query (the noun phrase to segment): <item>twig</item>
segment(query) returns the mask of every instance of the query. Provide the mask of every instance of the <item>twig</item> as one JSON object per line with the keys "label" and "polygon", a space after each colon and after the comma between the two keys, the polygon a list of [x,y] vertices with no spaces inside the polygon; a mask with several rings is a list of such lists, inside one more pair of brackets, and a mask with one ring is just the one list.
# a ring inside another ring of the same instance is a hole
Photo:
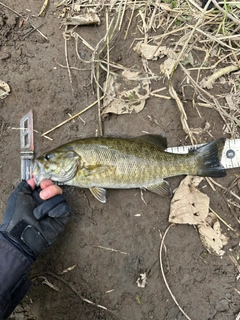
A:
{"label": "twig", "polygon": [[137,0],[134,0],[134,2],[130,18],[128,24],[127,28],[125,32],[124,40],[126,40],[128,33],[132,20],[134,11],[135,11],[135,7],[136,3]]}
{"label": "twig", "polygon": [[[70,65],[70,69],[80,71],[91,71],[91,69],[90,68],[86,68],[80,69],[81,68],[71,67]],[[61,64],[55,59],[57,58],[53,59],[55,60],[56,64],[65,69],[69,68],[68,67]]]}
{"label": "twig", "polygon": [[[170,95],[174,98],[181,114],[181,121],[183,128],[183,129],[187,134],[189,137],[192,144],[193,144],[197,142],[193,135],[193,134],[190,129],[187,122],[187,116],[186,114],[182,103],[173,87],[172,82],[174,72],[179,64],[181,60],[183,55],[185,52],[188,44],[192,38],[193,35],[198,26],[203,22],[204,16],[207,9],[207,5],[206,5],[200,17],[196,23],[193,27],[188,38],[184,44],[181,51],[178,55],[175,62],[170,74],[169,85],[169,91]],[[210,3],[210,0],[208,0],[208,3]]]}
{"label": "twig", "polygon": [[[104,135],[103,134],[102,124],[101,117],[100,95],[100,88],[102,92],[104,91],[102,87],[99,83],[100,75],[100,60],[101,62],[100,56],[104,49],[108,46],[115,35],[115,33],[119,24],[120,15],[121,11],[119,7],[119,11],[118,14],[113,17],[111,21],[107,27],[107,31],[105,35],[98,43],[93,53],[92,58],[92,76],[97,86],[96,92],[97,90],[98,106],[98,112],[99,128],[100,136]],[[95,61],[99,61],[96,63],[95,65]]]}
{"label": "twig", "polygon": [[198,67],[188,68],[188,71],[199,70],[211,70],[216,68],[218,64],[224,60],[225,59],[231,56],[231,55],[235,56],[233,55],[239,55],[240,53],[240,52],[236,53],[234,52],[232,52],[227,55],[225,55],[214,64],[209,66],[210,67],[203,67],[201,64],[201,67]]}
{"label": "twig", "polygon": [[44,2],[40,11],[38,15],[39,16],[44,16],[49,5],[49,0],[44,0]]}
{"label": "twig", "polygon": [[[74,115],[68,119],[59,124],[53,128],[47,131],[40,136],[44,136],[55,130],[68,122],[77,117],[91,108],[98,103],[98,100],[97,100],[90,105],[78,113]],[[101,100],[103,99],[103,95],[100,99]]]}
{"label": "twig", "polygon": [[240,266],[236,259],[233,255],[229,254],[229,257],[236,268],[237,268],[238,272],[239,274],[240,272]]}
{"label": "twig", "polygon": [[64,45],[65,49],[65,55],[66,63],[68,71],[70,85],[71,87],[72,93],[74,96],[74,92],[72,84],[73,83],[72,78],[71,72],[68,60],[68,56],[67,43],[68,40],[66,35],[67,35],[68,26],[66,24],[65,29],[64,35],[65,47]]}
{"label": "twig", "polygon": [[210,1],[214,4],[217,9],[230,19],[235,23],[238,25],[240,24],[240,20],[239,20],[234,17],[220,6],[217,2],[216,0],[215,0]]}
{"label": "twig", "polygon": [[102,249],[107,250],[113,252],[120,253],[126,255],[131,255],[129,253],[118,250],[111,248],[101,246],[97,245],[93,245],[93,247]]}
{"label": "twig", "polygon": [[[179,62],[179,64],[182,69],[188,77],[189,79],[192,83],[195,88],[199,90],[199,95],[201,91],[203,93],[214,102],[212,103],[210,103],[207,99],[206,102],[207,102],[219,113],[222,119],[227,126],[228,124],[227,120],[233,121],[233,116],[225,111],[220,105],[217,99],[214,97],[208,92],[201,87],[191,76],[187,69]],[[240,119],[239,121],[236,117],[234,120],[238,126],[239,124],[240,126]]]}
{"label": "twig", "polygon": [[207,177],[205,177],[205,179],[208,183],[210,187],[211,187],[213,191],[216,191],[215,187],[213,185],[211,180]]}
{"label": "twig", "polygon": [[22,37],[22,40],[26,39],[29,35],[35,31],[43,25],[41,24],[40,26],[36,27],[36,28],[32,26],[33,28],[26,34]]}
{"label": "twig", "polygon": [[32,21],[29,21],[32,27],[33,28],[46,40],[48,41],[49,39],[36,27],[30,22]]}
{"label": "twig", "polygon": [[229,224],[225,222],[225,220],[218,215],[213,209],[209,207],[210,211],[220,220],[221,220],[224,225],[232,231],[236,233],[236,230],[232,228]]}
{"label": "twig", "polygon": [[[27,20],[20,14],[19,13],[8,6],[1,2],[0,1],[0,5],[1,5],[14,13],[20,17],[25,21]],[[32,21],[29,21],[29,22],[34,30],[36,30],[42,37],[48,41],[48,38],[37,28],[30,22]]]}
{"label": "twig", "polygon": [[0,1],[0,5],[1,5],[14,13],[20,17],[23,18],[23,16],[16,11],[11,8],[5,4],[1,2]]}
{"label": "twig", "polygon": [[[81,300],[96,307],[104,310],[108,312],[114,316],[115,316],[115,313],[107,308],[107,307],[97,304],[93,302],[88,299],[84,298],[76,289],[75,287],[65,280],[60,276],[59,276],[52,272],[45,272],[41,274],[36,276],[31,280],[34,281],[40,276],[47,275],[51,276],[56,279],[60,281],[70,288]],[[123,319],[125,318],[120,317]]]}
{"label": "twig", "polygon": [[237,199],[240,201],[240,197],[236,195],[233,191],[229,190],[221,185],[211,178],[207,178],[210,179],[212,183],[219,187],[227,192],[228,192],[232,195]]}
{"label": "twig", "polygon": [[175,224],[170,224],[166,230],[161,240],[160,248],[159,252],[159,256],[160,266],[163,278],[163,279],[168,290],[173,300],[179,309],[183,314],[186,318],[186,319],[191,320],[189,317],[181,307],[177,301],[170,288],[166,278],[163,266],[162,257],[163,246],[164,244],[165,238],[169,230]]}
{"label": "twig", "polygon": [[[175,29],[166,33],[164,33],[160,35],[153,36],[151,37],[153,40],[157,40],[165,37],[169,35],[177,33],[181,31],[183,31],[189,28],[189,26],[185,26],[178,29]],[[145,38],[138,38],[135,40],[142,40]]]}
{"label": "twig", "polygon": [[157,0],[154,7],[153,12],[152,12],[150,20],[147,27],[147,32],[149,32],[151,30],[154,20],[157,10],[160,4],[161,0]]}
{"label": "twig", "polygon": [[169,87],[169,92],[172,98],[175,99],[176,102],[180,112],[181,116],[181,121],[184,132],[189,136],[191,143],[192,144],[196,144],[197,142],[193,135],[193,134],[188,125],[187,120],[187,116],[182,103],[177,94],[174,88],[173,87],[172,83],[170,80]]}
{"label": "twig", "polygon": [[192,0],[186,0],[189,2],[194,6],[200,11],[202,12],[204,9],[199,6],[196,1]]}
{"label": "twig", "polygon": [[203,79],[200,84],[203,88],[211,89],[212,88],[215,81],[222,76],[229,73],[239,70],[239,66],[234,65],[230,65],[230,66],[225,67],[218,70],[206,79]]}
{"label": "twig", "polygon": [[[197,31],[202,34],[209,38],[210,40],[214,41],[231,50],[237,51],[239,50],[238,48],[234,48],[231,46],[230,46],[224,42],[220,40],[216,37],[211,34],[213,33],[209,33],[204,31],[199,28],[196,28],[196,32]],[[190,28],[193,28],[193,26],[189,25]],[[205,41],[200,41],[200,43],[202,43]]]}
{"label": "twig", "polygon": [[[126,9],[127,3],[129,1],[126,0],[125,1],[122,12],[121,18],[119,24],[118,29],[120,32],[122,24]],[[121,3],[122,5],[122,2]]]}

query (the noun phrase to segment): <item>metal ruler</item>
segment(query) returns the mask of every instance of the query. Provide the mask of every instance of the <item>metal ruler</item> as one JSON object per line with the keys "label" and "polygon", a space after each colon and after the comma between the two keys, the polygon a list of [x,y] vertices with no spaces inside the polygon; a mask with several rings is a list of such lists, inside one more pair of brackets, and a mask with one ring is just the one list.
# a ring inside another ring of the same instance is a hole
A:
{"label": "metal ruler", "polygon": [[[235,168],[236,168],[240,167],[240,139],[234,139],[230,140],[227,139],[224,146],[222,154],[221,163],[226,169]],[[205,144],[198,144],[200,145],[184,146],[174,147],[170,147],[166,149],[167,152],[176,153],[188,153],[188,152],[197,148]]]}
{"label": "metal ruler", "polygon": [[20,145],[21,149],[20,153],[21,161],[21,179],[23,180],[27,180],[31,178],[31,166],[32,160],[34,157],[34,148],[33,127],[33,114],[31,109],[20,121]]}

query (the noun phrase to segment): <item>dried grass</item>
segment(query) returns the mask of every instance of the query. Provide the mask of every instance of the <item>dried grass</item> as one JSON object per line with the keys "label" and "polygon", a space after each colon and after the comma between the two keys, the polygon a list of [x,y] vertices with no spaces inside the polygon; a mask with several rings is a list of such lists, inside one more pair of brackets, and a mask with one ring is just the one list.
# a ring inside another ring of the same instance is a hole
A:
{"label": "dried grass", "polygon": [[[142,41],[146,44],[153,43],[159,47],[165,42],[172,39],[177,39],[172,49],[175,53],[175,63],[171,71],[169,79],[169,94],[175,100],[179,110],[183,128],[192,143],[197,143],[197,138],[194,132],[189,127],[185,110],[181,101],[172,85],[176,68],[181,68],[185,74],[185,82],[190,83],[194,88],[197,101],[193,101],[194,106],[207,106],[216,110],[220,115],[225,124],[225,133],[229,133],[232,139],[240,136],[239,130],[240,120],[238,112],[232,113],[227,103],[207,89],[214,85],[214,80],[224,78],[226,83],[231,81],[233,94],[239,89],[238,78],[232,74],[225,74],[239,69],[238,58],[240,54],[239,36],[238,32],[240,28],[240,10],[236,5],[229,3],[222,8],[213,0],[218,10],[209,10],[203,9],[193,0],[189,0],[183,3],[179,0],[153,1],[145,1],[109,0],[107,1],[81,1],[81,9],[87,11],[94,8],[95,12],[105,11],[106,32],[103,38],[94,46],[83,39],[75,27],[65,32],[65,46],[66,62],[70,83],[72,82],[71,69],[67,55],[67,41],[74,37],[77,56],[81,62],[92,66],[92,81],[96,87],[98,103],[99,135],[103,134],[100,97],[106,94],[100,81],[100,73],[105,72],[106,82],[114,69],[127,69],[124,65],[117,65],[111,61],[111,50],[115,37],[121,30],[123,21],[126,16],[126,11],[130,10],[130,16],[124,37],[126,39],[130,31],[133,17],[138,18],[138,28],[142,34],[142,38],[136,38],[135,41]],[[198,63],[188,68],[183,65],[183,60],[193,52],[202,54],[198,56]],[[79,56],[80,45],[86,45],[92,52],[92,57],[91,61],[85,61]],[[153,78],[161,77],[152,73],[151,63],[143,60],[143,66],[146,72]],[[206,90],[202,80],[207,73],[211,75],[206,80],[209,85]],[[213,56],[215,61],[212,65]]]}

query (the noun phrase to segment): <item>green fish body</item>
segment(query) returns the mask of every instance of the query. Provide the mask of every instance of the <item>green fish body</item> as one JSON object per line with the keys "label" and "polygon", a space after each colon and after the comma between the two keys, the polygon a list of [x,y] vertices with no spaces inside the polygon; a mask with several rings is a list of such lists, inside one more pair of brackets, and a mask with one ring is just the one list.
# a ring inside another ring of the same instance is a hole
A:
{"label": "green fish body", "polygon": [[194,175],[216,177],[221,177],[226,175],[224,167],[220,164],[220,160],[225,141],[225,139],[220,139],[212,142],[186,154],[177,154],[166,152],[167,145],[166,138],[160,135],[146,135],[135,138],[87,138],[74,141],[61,146],[36,159],[33,164],[33,174],[37,186],[42,180],[47,178],[68,185],[84,188],[89,188],[93,195],[101,202],[106,202],[106,188],[120,189],[143,188],[161,195],[171,195],[171,190],[168,183],[163,179],[168,177],[182,175]]}

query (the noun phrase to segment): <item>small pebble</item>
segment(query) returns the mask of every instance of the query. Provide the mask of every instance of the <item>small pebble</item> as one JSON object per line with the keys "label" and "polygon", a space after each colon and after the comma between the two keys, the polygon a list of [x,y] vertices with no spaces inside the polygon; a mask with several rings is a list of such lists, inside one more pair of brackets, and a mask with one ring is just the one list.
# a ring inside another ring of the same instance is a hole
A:
{"label": "small pebble", "polygon": [[227,300],[223,299],[224,300],[220,300],[216,305],[216,310],[220,312],[224,312],[228,310],[229,309],[229,305]]}

